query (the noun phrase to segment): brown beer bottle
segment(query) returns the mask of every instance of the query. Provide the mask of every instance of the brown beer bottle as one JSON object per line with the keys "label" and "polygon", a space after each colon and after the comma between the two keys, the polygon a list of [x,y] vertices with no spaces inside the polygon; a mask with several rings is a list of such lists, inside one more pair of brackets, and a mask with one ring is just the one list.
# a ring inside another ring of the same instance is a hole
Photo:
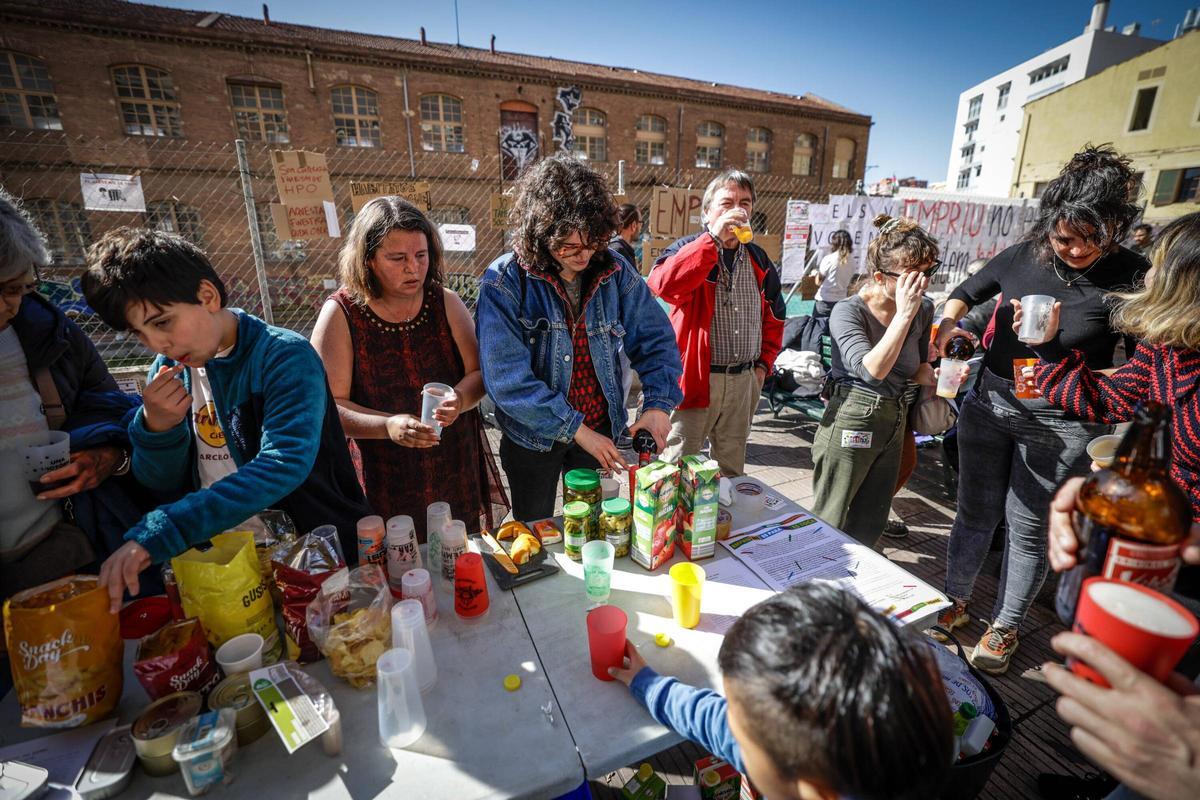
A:
{"label": "brown beer bottle", "polygon": [[973,357],[975,352],[975,346],[967,336],[957,335],[950,339],[946,346],[945,351],[946,357],[961,361],[966,361]]}
{"label": "brown beer bottle", "polygon": [[1179,549],[1189,532],[1191,521],[1191,503],[1170,476],[1170,408],[1147,400],[1135,408],[1132,425],[1119,444],[1112,467],[1092,472],[1081,487],[1074,514],[1074,524],[1081,541],[1077,566],[1063,576],[1056,598],[1056,612],[1066,625],[1072,625],[1083,580],[1097,575],[1147,586],[1160,591],[1171,591],[1179,569]]}

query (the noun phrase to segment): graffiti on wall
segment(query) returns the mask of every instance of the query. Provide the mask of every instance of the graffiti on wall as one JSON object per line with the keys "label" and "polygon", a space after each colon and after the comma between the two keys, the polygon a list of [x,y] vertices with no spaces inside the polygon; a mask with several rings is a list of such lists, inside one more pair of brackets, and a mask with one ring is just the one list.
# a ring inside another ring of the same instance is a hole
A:
{"label": "graffiti on wall", "polygon": [[553,138],[558,145],[559,151],[570,151],[573,147],[574,140],[573,133],[573,121],[572,114],[581,105],[582,95],[580,87],[559,87],[556,94],[556,101],[559,107],[556,111],[552,122]]}

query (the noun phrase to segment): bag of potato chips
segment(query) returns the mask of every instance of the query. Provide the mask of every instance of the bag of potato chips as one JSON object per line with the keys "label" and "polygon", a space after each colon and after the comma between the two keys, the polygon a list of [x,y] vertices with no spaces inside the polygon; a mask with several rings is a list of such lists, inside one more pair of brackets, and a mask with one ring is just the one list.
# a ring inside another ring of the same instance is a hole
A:
{"label": "bag of potato chips", "polygon": [[339,570],[323,582],[315,599],[309,604],[306,615],[308,631],[316,645],[329,661],[333,674],[343,678],[356,688],[363,688],[375,680],[377,659],[391,646],[391,614],[392,598],[387,578],[382,568],[376,564],[365,564],[356,568]]}
{"label": "bag of potato chips", "polygon": [[283,646],[275,621],[273,604],[255,551],[253,534],[247,531],[220,533],[211,539],[212,547],[204,552],[192,548],[171,561],[175,573],[185,614],[199,619],[214,649],[236,635],[251,632],[261,635],[264,640],[263,660],[266,665],[280,660]]}
{"label": "bag of potato chips", "polygon": [[109,613],[109,597],[95,576],[70,576],[18,593],[5,603],[3,616],[15,687],[21,709],[21,726],[63,728],[80,726],[102,719],[116,708],[123,690],[123,642],[120,636],[118,615]]}

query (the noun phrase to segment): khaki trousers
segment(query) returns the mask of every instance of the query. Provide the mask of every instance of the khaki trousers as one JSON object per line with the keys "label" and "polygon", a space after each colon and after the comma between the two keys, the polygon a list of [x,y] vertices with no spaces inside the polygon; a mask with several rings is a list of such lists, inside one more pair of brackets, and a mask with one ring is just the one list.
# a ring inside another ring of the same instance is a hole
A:
{"label": "khaki trousers", "polygon": [[710,442],[710,457],[718,462],[722,475],[731,477],[744,474],[745,451],[752,418],[757,406],[761,388],[754,368],[735,374],[712,372],[709,377],[709,404],[707,408],[677,409],[671,414],[672,428],[663,456],[665,460],[676,461],[683,456],[699,453],[706,439]]}

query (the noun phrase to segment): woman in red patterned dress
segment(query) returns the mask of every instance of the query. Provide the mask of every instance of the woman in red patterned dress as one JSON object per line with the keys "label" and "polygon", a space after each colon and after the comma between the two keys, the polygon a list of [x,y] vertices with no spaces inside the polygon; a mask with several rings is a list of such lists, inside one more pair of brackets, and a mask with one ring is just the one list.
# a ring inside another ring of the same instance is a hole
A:
{"label": "woman in red patterned dress", "polygon": [[[395,196],[373,199],[357,214],[338,257],[340,288],[324,303],[311,339],[324,364],[343,427],[361,455],[362,481],[373,510],[386,518],[398,514],[412,515],[419,539],[425,541],[425,508],[440,499],[450,503],[453,517],[464,521],[470,533],[499,522],[508,507],[477,407],[484,392],[473,320],[463,301],[442,283],[440,237],[427,218],[413,205]],[[440,437],[420,419],[422,387],[432,381],[452,386],[455,394],[442,403],[433,416],[443,425]]]}

